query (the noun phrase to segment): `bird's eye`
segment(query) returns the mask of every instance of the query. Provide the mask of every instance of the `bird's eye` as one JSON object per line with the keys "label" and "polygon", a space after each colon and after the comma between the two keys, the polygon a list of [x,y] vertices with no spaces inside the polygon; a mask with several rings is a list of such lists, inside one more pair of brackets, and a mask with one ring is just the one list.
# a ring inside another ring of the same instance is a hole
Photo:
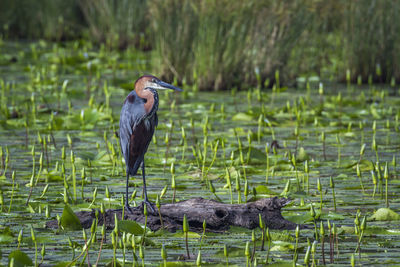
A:
{"label": "bird's eye", "polygon": [[152,81],[154,83],[156,83],[156,79],[153,78]]}

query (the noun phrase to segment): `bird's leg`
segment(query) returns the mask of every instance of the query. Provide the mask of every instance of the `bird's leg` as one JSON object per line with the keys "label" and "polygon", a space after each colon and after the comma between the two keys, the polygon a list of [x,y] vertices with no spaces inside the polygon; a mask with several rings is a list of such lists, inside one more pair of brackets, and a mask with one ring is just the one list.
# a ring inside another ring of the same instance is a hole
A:
{"label": "bird's leg", "polygon": [[126,210],[130,212],[131,214],[133,213],[132,210],[129,205],[129,194],[128,190],[129,184],[129,172],[127,169],[126,185],[126,195],[125,206]]}
{"label": "bird's leg", "polygon": [[155,213],[155,209],[153,208],[153,204],[148,200],[146,184],[145,175],[145,167],[144,158],[141,165],[142,165],[143,187],[145,199],[144,201],[146,204],[148,209],[153,213]]}

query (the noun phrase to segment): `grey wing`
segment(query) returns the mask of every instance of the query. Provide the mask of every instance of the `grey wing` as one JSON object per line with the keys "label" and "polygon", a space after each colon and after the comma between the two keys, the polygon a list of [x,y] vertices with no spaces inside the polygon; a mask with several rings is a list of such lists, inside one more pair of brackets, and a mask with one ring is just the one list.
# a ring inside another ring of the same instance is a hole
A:
{"label": "grey wing", "polygon": [[127,97],[124,103],[121,111],[120,120],[120,125],[119,134],[121,150],[125,160],[126,164],[128,164],[129,152],[129,144],[131,136],[135,127],[142,121],[146,114],[144,107],[144,102],[142,98],[138,97],[135,91],[132,91]]}

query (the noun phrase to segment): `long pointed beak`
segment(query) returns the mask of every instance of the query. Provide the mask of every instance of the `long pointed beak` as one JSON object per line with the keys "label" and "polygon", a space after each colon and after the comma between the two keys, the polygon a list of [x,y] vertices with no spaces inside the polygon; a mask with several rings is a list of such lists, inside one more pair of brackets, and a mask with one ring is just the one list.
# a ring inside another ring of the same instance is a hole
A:
{"label": "long pointed beak", "polygon": [[183,91],[182,89],[174,86],[168,83],[162,81],[158,81],[157,84],[160,86],[156,89],[170,89],[178,91]]}

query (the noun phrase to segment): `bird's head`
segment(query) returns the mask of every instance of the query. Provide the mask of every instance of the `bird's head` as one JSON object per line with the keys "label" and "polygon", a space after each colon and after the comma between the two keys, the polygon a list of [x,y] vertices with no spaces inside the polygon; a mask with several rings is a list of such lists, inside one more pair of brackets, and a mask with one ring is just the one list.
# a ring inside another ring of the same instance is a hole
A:
{"label": "bird's head", "polygon": [[151,89],[158,90],[169,89],[178,91],[182,91],[183,90],[170,84],[162,81],[156,77],[154,76],[148,75],[144,75],[146,76],[141,76],[135,83],[135,89],[136,91],[141,90]]}

